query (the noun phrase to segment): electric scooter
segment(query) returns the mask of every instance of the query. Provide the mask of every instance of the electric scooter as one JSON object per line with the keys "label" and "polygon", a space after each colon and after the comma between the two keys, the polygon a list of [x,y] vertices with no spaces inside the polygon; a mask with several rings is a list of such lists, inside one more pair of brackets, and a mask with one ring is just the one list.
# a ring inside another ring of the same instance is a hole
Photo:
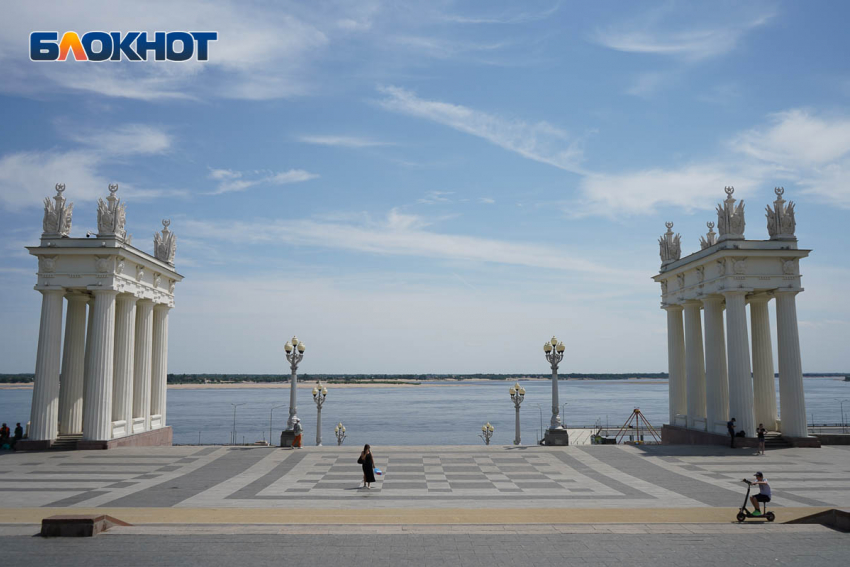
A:
{"label": "electric scooter", "polygon": [[746,483],[748,487],[744,502],[736,516],[737,521],[740,523],[744,522],[746,518],[755,518],[764,519],[771,523],[775,520],[775,516],[773,512],[767,512],[767,502],[764,503],[764,512],[760,515],[753,515],[747,507],[750,495],[751,487],[753,483],[747,479],[742,479],[742,482]]}

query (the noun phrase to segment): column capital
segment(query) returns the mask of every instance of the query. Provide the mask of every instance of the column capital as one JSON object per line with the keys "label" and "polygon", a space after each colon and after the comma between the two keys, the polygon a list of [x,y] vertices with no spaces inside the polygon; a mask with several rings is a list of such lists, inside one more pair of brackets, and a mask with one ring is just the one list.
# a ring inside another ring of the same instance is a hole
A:
{"label": "column capital", "polygon": [[685,307],[694,306],[701,307],[703,303],[701,299],[690,299],[686,300],[682,303]]}
{"label": "column capital", "polygon": [[155,310],[164,311],[162,310],[167,311],[171,309],[172,308],[170,305],[157,303],[153,305]]}
{"label": "column capital", "polygon": [[751,295],[746,299],[751,303],[766,303],[773,299],[774,295],[773,291],[766,291]]}
{"label": "column capital", "polygon": [[123,302],[132,302],[136,303],[137,299],[135,295],[131,293],[122,293],[117,294],[116,300]]}
{"label": "column capital", "polygon": [[701,302],[706,303],[721,302],[725,301],[725,297],[720,294],[708,294],[703,297]]}
{"label": "column capital", "polygon": [[90,290],[94,296],[105,295],[111,295],[116,296],[120,293],[116,290],[108,289],[90,289]]}
{"label": "column capital", "polygon": [[69,301],[76,301],[87,302],[91,299],[90,295],[79,291],[71,291],[65,294],[65,298]]}
{"label": "column capital", "polygon": [[805,290],[802,288],[787,288],[785,289],[779,288],[776,289],[772,292],[777,295],[781,294],[784,295],[792,294],[795,295]]}
{"label": "column capital", "polygon": [[683,310],[683,306],[679,304],[665,304],[667,305],[662,305],[662,309],[666,311],[681,311]]}
{"label": "column capital", "polygon": [[42,288],[36,288],[36,290],[45,295],[56,294],[62,295],[64,296],[66,292],[65,288],[59,287],[54,288],[52,287],[48,289]]}
{"label": "column capital", "polygon": [[754,291],[750,288],[735,288],[737,289],[723,290],[719,291],[724,297],[733,296],[745,295]]}

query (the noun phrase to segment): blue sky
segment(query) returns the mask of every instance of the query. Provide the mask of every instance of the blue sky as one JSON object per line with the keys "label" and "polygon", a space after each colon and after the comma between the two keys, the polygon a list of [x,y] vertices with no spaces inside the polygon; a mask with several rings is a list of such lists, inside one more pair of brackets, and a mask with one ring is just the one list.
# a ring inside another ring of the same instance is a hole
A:
{"label": "blue sky", "polygon": [[[73,236],[95,227],[95,200],[118,181],[135,245],[149,252],[160,218],[170,218],[178,238],[177,267],[184,277],[170,321],[171,372],[284,372],[282,344],[295,332],[309,345],[303,372],[546,372],[541,343],[555,333],[568,344],[565,372],[666,371],[666,324],[652,276],[659,267],[657,239],[670,219],[683,237],[684,253],[694,252],[726,184],[747,202],[747,237],[767,238],[763,210],[779,184],[797,204],[799,246],[815,250],[801,265],[806,292],[798,298],[805,372],[850,370],[846,218],[850,208],[850,71],[846,62],[848,6],[842,3],[549,2],[107,2],[6,4],[0,27],[0,284],[0,373],[33,371],[41,297],[34,290],[36,262],[22,249],[39,241],[42,199],[61,181],[75,206]],[[28,61],[28,36],[32,30],[78,30],[218,30],[207,62],[40,63]]]}

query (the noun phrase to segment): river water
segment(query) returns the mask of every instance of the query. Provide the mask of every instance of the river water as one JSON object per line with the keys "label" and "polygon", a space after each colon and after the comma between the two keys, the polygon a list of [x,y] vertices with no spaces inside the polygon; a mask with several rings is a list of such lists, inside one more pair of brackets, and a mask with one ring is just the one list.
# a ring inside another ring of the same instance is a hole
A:
{"label": "river water", "polygon": [[[323,408],[323,443],[327,445],[335,444],[334,425],[340,421],[347,427],[345,444],[406,445],[454,445],[484,443],[479,437],[482,424],[488,421],[496,428],[492,443],[510,444],[514,436],[514,408],[509,396],[507,382],[459,383],[434,382],[418,386],[351,388],[328,386],[329,393]],[[218,389],[168,389],[167,423],[174,428],[174,444],[224,444],[230,442],[234,419],[234,404],[243,404],[236,407],[236,438],[239,443],[269,439],[270,408],[289,402],[289,390],[277,388],[222,388]],[[567,403],[563,415],[568,427],[600,425],[614,427],[622,425],[636,406],[656,428],[668,420],[667,381],[642,380],[560,381],[560,400]],[[840,399],[850,400],[850,384],[839,378],[813,377],[804,379],[808,418],[816,423],[841,423]],[[547,381],[526,381],[526,398],[521,407],[521,427],[523,444],[534,443],[548,424],[551,413],[551,384]],[[28,422],[32,391],[0,389],[0,420],[14,428],[14,422]],[[304,444],[315,444],[316,408],[309,390],[299,389],[298,414],[305,428]],[[273,410],[272,437],[277,440],[286,422],[287,406]],[[850,420],[850,401],[844,403],[845,414]]]}

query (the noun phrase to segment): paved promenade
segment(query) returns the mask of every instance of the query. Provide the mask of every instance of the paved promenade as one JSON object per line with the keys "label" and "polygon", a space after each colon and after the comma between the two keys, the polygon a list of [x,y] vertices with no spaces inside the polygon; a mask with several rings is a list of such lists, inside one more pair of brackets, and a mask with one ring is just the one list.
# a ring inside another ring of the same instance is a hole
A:
{"label": "paved promenade", "polygon": [[0,456],[0,524],[37,522],[54,509],[110,511],[131,522],[227,523],[404,524],[573,523],[726,521],[743,499],[744,485],[738,480],[761,469],[772,484],[779,522],[811,512],[811,508],[850,507],[850,448],[783,449],[759,457],[750,450],[717,447],[605,446],[555,448],[535,447],[375,447],[376,464],[387,473],[371,490],[358,489],[361,476],[356,447],[330,447],[302,449],[182,446],[81,452],[7,453]]}

